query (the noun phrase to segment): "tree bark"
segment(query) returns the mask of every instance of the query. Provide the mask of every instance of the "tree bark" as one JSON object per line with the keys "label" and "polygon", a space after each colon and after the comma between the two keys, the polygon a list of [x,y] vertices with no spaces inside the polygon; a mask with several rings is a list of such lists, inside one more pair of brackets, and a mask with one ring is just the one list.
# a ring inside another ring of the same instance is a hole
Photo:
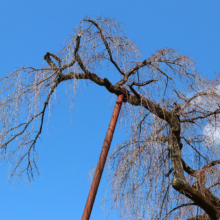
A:
{"label": "tree bark", "polygon": [[173,188],[193,201],[207,213],[211,220],[219,220],[220,218],[219,211],[209,198],[208,198],[202,193],[188,184],[184,176],[184,172],[181,154],[180,143],[180,123],[178,115],[174,114],[171,114],[170,122],[170,126],[168,142],[168,146],[170,153],[170,154],[173,170],[174,175],[172,183]]}

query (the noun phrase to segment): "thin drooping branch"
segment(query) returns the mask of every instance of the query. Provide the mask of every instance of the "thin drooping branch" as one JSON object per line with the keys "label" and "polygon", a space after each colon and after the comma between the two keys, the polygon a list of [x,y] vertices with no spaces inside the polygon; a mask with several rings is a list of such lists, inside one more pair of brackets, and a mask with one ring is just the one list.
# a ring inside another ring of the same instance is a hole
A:
{"label": "thin drooping branch", "polygon": [[171,181],[167,187],[166,191],[162,200],[161,207],[160,206],[160,211],[159,215],[158,220],[161,219],[162,210],[163,210],[164,203],[169,191],[170,185],[171,187],[172,182]]}
{"label": "thin drooping branch", "polygon": [[153,64],[150,64],[155,68],[161,73],[169,79],[173,81],[175,83],[173,79],[169,76],[162,70],[160,68]]}
{"label": "thin drooping branch", "polygon": [[209,218],[210,217],[206,214],[201,214],[203,215],[198,215],[194,217],[187,219],[188,220],[208,220]]}
{"label": "thin drooping branch", "polygon": [[110,60],[112,63],[114,65],[121,75],[125,75],[124,74],[117,64],[113,58],[113,56],[110,48],[106,39],[103,34],[102,30],[97,23],[93,20],[88,20],[86,19],[84,20],[90,22],[95,25],[98,30],[103,41],[108,53]]}
{"label": "thin drooping branch", "polygon": [[192,149],[193,147],[193,150],[197,153],[199,153],[197,154],[206,160],[208,159],[204,157],[195,147],[191,144],[189,140],[182,136],[181,137]]}
{"label": "thin drooping branch", "polygon": [[210,189],[220,184],[220,182],[218,180],[217,182],[208,187],[207,189]]}
{"label": "thin drooping branch", "polygon": [[[55,85],[53,85],[44,103],[43,110],[36,115],[31,118],[32,119],[28,121],[24,129],[17,135],[15,135],[13,139],[22,134],[27,128],[33,120],[37,117],[41,115],[40,127],[34,139],[29,142],[30,144],[30,145],[27,152],[21,156],[19,160],[14,168],[11,173],[10,176],[13,176],[22,162],[24,158],[28,155],[28,162],[27,167],[18,174],[19,175],[21,175],[22,172],[27,171],[27,174],[30,179],[30,175],[33,179],[33,171],[30,158],[30,153],[33,148],[34,148],[38,138],[42,131],[44,119],[46,109],[49,103],[51,97],[55,90],[59,84],[58,80]],[[33,162],[36,168],[37,169],[34,159]],[[7,144],[13,140],[11,140],[6,143]],[[30,171],[30,174],[29,173]]]}
{"label": "thin drooping branch", "polygon": [[163,220],[167,218],[172,212],[180,208],[189,206],[196,205],[195,203],[184,203],[186,204],[182,204],[174,208],[168,212],[166,214],[162,219]]}

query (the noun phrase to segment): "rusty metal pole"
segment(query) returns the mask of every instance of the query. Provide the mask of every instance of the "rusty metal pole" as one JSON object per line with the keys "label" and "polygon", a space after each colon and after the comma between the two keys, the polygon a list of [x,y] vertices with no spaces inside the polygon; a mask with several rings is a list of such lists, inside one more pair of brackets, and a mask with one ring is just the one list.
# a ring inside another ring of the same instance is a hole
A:
{"label": "rusty metal pole", "polygon": [[[111,119],[107,132],[102,148],[102,149],[98,163],[93,179],[89,194],[87,200],[84,210],[83,215],[81,220],[89,220],[93,206],[94,202],[96,196],[100,181],[103,171],[106,160],[110,146],[113,136],[114,131],[117,121],[118,117],[122,104],[124,96],[124,94],[120,94],[117,99],[116,102]],[[124,89],[121,90],[124,92]]]}

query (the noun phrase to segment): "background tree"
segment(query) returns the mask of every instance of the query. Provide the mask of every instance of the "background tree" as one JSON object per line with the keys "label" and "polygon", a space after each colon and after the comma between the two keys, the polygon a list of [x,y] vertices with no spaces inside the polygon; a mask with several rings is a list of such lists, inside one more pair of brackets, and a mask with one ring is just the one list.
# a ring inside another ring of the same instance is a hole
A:
{"label": "background tree", "polygon": [[[121,116],[121,122],[125,127],[130,129],[129,136],[125,142],[118,145],[108,160],[113,205],[121,212],[122,219],[132,218],[137,219],[216,219],[220,219],[218,194],[219,174],[218,167],[219,149],[218,133],[219,121],[219,101],[218,78],[211,82],[199,75],[192,60],[186,56],[178,55],[173,49],[165,48],[157,51],[145,60],[140,56],[140,50],[126,36],[121,29],[121,25],[114,20],[103,18],[92,19],[86,18],[77,27],[74,34],[58,54],[47,52],[44,57],[47,65],[43,68],[23,67],[16,70],[1,79],[1,134],[0,139],[1,143],[2,159],[13,161],[14,165],[10,175],[16,178],[26,173],[30,181],[38,169],[36,161],[37,154],[35,145],[40,136],[45,118],[46,109],[49,108],[49,114],[56,97],[56,88],[64,81],[72,83],[67,87],[72,89],[72,94],[76,92],[79,80],[84,80],[104,87],[111,93],[119,95],[122,87],[126,89],[126,96]],[[117,77],[108,72],[117,72]]]}

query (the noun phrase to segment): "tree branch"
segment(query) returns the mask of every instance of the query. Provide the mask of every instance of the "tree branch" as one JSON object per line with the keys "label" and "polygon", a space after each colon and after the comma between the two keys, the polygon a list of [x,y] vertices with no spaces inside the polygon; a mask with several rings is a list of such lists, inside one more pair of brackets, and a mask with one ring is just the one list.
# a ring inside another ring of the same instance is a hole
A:
{"label": "tree branch", "polygon": [[163,71],[158,67],[152,63],[151,65],[155,68],[161,73],[169,79],[173,81],[175,84],[175,81]]}
{"label": "tree branch", "polygon": [[206,160],[208,159],[204,157],[195,147],[191,144],[189,140],[182,136],[181,137],[189,146],[193,148],[193,150],[195,150],[198,154],[198,155],[202,157]]}
{"label": "tree branch", "polygon": [[62,63],[61,59],[54,54],[49,52],[47,52],[44,58],[45,58],[45,60],[49,63],[47,64],[51,63],[52,65],[55,65],[54,63],[52,64],[51,61],[50,57],[48,56],[52,56],[55,60],[57,60],[59,68],[61,67],[61,61]]}
{"label": "tree branch", "polygon": [[46,61],[51,68],[51,69],[56,70],[57,68],[57,67],[50,57],[51,56],[53,56],[53,54],[49,52],[47,52],[44,56],[44,60],[46,60]]}
{"label": "tree branch", "polygon": [[132,82],[129,86],[130,87],[131,86],[132,88],[133,85],[138,86],[144,86],[151,83],[152,82],[159,81],[156,79],[152,79],[154,80],[149,80],[145,82],[141,83]]}
{"label": "tree branch", "polygon": [[174,208],[167,213],[162,219],[162,220],[166,219],[168,215],[169,215],[174,211],[180,208],[193,205],[197,205],[194,203],[186,203],[182,204]]}
{"label": "tree branch", "polygon": [[112,63],[114,65],[121,75],[125,75],[124,74],[115,61],[114,61],[111,50],[106,39],[103,34],[101,29],[98,24],[94,21],[93,20],[89,20],[85,19],[85,21],[89,22],[96,26],[96,28],[97,28],[102,39],[109,55],[110,60]]}
{"label": "tree branch", "polygon": [[220,113],[220,109],[217,110],[212,112],[204,115],[203,116],[199,116],[192,118],[188,119],[184,119],[180,120],[181,123],[185,122],[189,122],[194,123],[195,120],[202,119],[206,118],[212,115],[214,115]]}
{"label": "tree branch", "polygon": [[152,63],[150,62],[152,61],[148,61],[144,60],[141,64],[137,65],[129,71],[128,72],[124,74],[124,78],[117,83],[117,84],[115,85],[120,86],[126,83],[128,79],[133,73],[137,71],[141,68]]}
{"label": "tree branch", "polygon": [[[23,154],[14,168],[11,173],[10,176],[13,176],[17,169],[20,165],[24,158],[28,155],[28,163],[27,168],[20,172],[25,172],[23,171],[27,170],[28,177],[30,177],[30,174],[33,178],[33,172],[30,159],[30,153],[32,149],[35,145],[38,138],[42,131],[43,124],[44,120],[44,115],[50,99],[52,95],[59,83],[58,80],[56,83],[51,89],[47,97],[45,103],[44,101],[44,106],[41,112],[40,112],[36,115],[32,117],[30,121],[27,123],[26,124],[25,128],[19,133],[13,137],[13,139],[12,139],[5,144],[3,145],[6,145],[14,139],[18,136],[22,134],[27,128],[30,123],[37,117],[40,115],[41,115],[41,118],[40,127],[33,141],[32,139],[29,143],[31,143],[28,150],[25,154]],[[29,174],[29,169],[31,173]],[[34,160],[33,162],[35,163]],[[20,175],[19,173],[18,175]],[[35,165],[36,167],[36,164]]]}
{"label": "tree branch", "polygon": [[192,218],[186,219],[189,220],[205,220],[209,219],[209,216],[206,214],[201,214],[203,215],[198,215]]}
{"label": "tree branch", "polygon": [[128,101],[129,103],[133,103],[135,106],[135,102],[138,101],[144,107],[151,112],[156,115],[160,118],[170,123],[170,117],[171,117],[170,113],[165,110],[162,108],[157,104],[155,104],[149,100],[142,96],[136,91],[134,90],[132,86],[128,86],[135,95],[138,100],[133,97],[135,96],[132,96],[128,97]]}

